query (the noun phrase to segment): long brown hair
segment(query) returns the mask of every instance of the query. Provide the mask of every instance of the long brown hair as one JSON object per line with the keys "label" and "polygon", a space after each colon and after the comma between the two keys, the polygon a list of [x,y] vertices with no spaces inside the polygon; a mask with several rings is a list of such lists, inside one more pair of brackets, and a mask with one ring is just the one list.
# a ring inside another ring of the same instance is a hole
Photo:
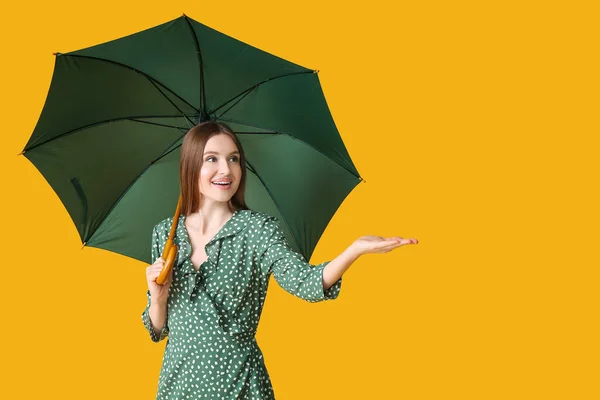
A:
{"label": "long brown hair", "polygon": [[231,206],[233,211],[240,209],[248,209],[245,200],[246,170],[246,161],[244,152],[240,142],[235,134],[227,124],[220,122],[212,121],[208,121],[199,124],[189,130],[184,137],[181,149],[180,166],[180,182],[182,202],[180,213],[186,216],[199,210],[202,196],[199,190],[199,175],[203,162],[203,154],[207,141],[213,136],[220,134],[226,134],[233,140],[240,154],[240,165],[242,173],[238,189],[230,201]]}

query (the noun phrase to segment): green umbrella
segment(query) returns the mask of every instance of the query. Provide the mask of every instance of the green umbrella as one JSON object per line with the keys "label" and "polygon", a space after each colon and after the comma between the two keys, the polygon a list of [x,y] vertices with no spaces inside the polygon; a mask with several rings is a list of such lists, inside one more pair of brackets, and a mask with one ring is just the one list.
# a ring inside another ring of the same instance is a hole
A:
{"label": "green umbrella", "polygon": [[184,15],[162,25],[113,41],[65,54],[57,53],[55,67],[47,99],[36,127],[23,152],[54,189],[76,225],[84,245],[108,250],[150,263],[150,236],[153,225],[173,215],[179,196],[179,151],[185,132],[197,123],[209,120],[224,121],[237,133],[246,152],[248,169],[246,198],[249,208],[278,217],[291,247],[309,260],[318,240],[340,204],[361,179],[343,143],[330,113],[316,72],[272,55],[214,30]]}

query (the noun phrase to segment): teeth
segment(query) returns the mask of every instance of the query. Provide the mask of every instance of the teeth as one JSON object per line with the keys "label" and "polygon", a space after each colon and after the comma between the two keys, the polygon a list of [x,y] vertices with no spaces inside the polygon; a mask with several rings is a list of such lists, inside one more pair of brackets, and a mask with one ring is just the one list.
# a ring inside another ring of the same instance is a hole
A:
{"label": "teeth", "polygon": [[229,182],[213,182],[213,184],[222,185],[228,185],[231,183]]}

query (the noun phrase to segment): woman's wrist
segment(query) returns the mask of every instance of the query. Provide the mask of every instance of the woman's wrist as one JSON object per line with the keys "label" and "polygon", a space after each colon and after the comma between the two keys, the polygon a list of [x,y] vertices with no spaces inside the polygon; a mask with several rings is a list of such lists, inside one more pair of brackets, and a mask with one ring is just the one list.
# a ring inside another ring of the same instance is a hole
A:
{"label": "woman's wrist", "polygon": [[353,262],[356,261],[362,254],[362,250],[354,243],[353,243],[344,251],[350,259],[352,263]]}
{"label": "woman's wrist", "polygon": [[151,296],[151,307],[154,306],[156,306],[160,308],[166,307],[167,303],[167,298],[156,298]]}

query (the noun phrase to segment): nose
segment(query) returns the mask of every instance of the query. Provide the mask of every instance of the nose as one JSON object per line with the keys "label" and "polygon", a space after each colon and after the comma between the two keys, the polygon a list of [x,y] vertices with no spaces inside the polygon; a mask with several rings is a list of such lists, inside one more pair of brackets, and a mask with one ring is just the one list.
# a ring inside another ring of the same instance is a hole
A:
{"label": "nose", "polygon": [[231,169],[229,163],[227,159],[221,159],[219,163],[219,171],[220,173],[225,175],[229,175]]}

